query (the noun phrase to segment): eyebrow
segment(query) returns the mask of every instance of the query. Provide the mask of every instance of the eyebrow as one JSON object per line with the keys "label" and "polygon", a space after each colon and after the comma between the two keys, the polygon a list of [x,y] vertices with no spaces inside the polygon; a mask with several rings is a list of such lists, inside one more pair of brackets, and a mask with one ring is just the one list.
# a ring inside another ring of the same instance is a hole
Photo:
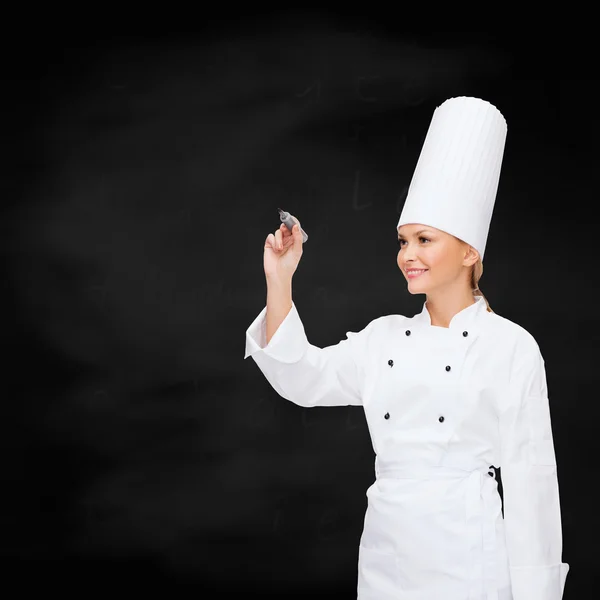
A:
{"label": "eyebrow", "polygon": [[[417,236],[421,234],[422,233],[429,231],[430,230],[424,229],[415,233],[414,236]],[[399,233],[398,234],[398,238],[402,238],[405,239],[403,235]]]}

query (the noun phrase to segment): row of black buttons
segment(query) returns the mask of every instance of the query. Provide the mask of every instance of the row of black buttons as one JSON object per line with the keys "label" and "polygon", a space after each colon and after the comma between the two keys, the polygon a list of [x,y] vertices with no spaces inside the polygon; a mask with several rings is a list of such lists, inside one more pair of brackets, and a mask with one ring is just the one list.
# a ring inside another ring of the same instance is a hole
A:
{"label": "row of black buttons", "polygon": [[[384,416],[384,417],[386,420],[390,418],[390,415],[388,411]],[[438,420],[440,421],[438,422],[444,422],[445,419],[444,416],[440,416]]]}
{"label": "row of black buttons", "polygon": [[[388,365],[392,368],[394,363],[392,359],[391,358],[389,361],[388,359]],[[446,371],[450,371],[451,370],[451,366],[449,365],[448,364],[445,368]]]}
{"label": "row of black buttons", "polygon": [[[405,333],[406,336],[410,336],[411,335],[411,331],[410,330],[406,330]],[[467,337],[468,335],[468,331],[463,331],[462,335],[464,336],[462,337]]]}

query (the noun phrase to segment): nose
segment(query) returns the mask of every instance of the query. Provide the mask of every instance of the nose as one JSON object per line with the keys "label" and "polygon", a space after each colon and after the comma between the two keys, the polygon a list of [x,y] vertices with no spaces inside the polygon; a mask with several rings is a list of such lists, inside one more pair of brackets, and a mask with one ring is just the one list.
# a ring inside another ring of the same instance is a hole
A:
{"label": "nose", "polygon": [[414,247],[409,245],[405,245],[402,249],[404,262],[407,264],[414,261],[416,254]]}

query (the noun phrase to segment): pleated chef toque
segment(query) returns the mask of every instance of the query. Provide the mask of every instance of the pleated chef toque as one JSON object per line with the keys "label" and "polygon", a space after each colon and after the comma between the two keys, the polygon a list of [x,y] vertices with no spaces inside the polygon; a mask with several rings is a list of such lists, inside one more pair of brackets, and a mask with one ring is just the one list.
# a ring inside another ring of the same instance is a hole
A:
{"label": "pleated chef toque", "polygon": [[498,109],[487,101],[471,97],[457,97],[446,100],[434,112],[411,182],[397,227],[405,224],[418,223],[433,227],[454,235],[477,249],[483,259],[498,186],[507,131],[506,121]]}

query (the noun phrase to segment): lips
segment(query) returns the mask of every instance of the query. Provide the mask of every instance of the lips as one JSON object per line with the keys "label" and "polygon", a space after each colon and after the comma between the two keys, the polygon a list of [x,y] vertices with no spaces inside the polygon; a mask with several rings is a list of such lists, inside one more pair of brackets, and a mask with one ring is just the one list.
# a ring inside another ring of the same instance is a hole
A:
{"label": "lips", "polygon": [[428,271],[428,269],[421,269],[419,270],[407,270],[406,273],[408,278],[415,278],[420,276],[424,273]]}

